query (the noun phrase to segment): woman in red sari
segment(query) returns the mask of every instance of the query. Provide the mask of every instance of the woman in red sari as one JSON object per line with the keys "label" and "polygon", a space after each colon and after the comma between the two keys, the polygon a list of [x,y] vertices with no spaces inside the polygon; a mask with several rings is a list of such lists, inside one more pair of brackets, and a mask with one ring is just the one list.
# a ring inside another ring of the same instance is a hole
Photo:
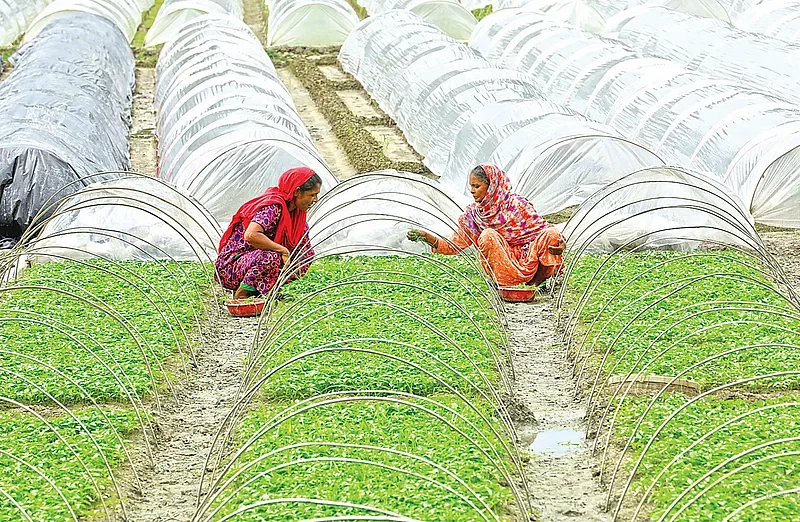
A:
{"label": "woman in red sari", "polygon": [[453,255],[470,246],[475,246],[480,252],[483,267],[500,286],[515,286],[523,284],[538,284],[546,279],[559,274],[562,266],[562,253],[566,243],[559,230],[550,224],[537,213],[532,203],[522,196],[511,192],[510,180],[504,172],[495,165],[481,164],[470,172],[470,190],[475,202],[467,207],[466,212],[459,218],[459,228],[449,242],[432,234],[418,230],[411,230],[408,235],[409,240],[423,241],[431,245],[434,253]]}
{"label": "woman in red sari", "polygon": [[254,295],[268,293],[276,284],[282,268],[288,262],[290,255],[300,260],[298,273],[293,275],[290,280],[305,275],[314,253],[307,236],[308,226],[306,219],[307,212],[317,200],[321,187],[321,178],[309,168],[302,167],[285,171],[279,179],[277,187],[270,188],[262,195],[243,204],[234,216],[219,245],[219,254],[215,264],[217,280],[227,289],[235,291],[234,298],[239,299]]}

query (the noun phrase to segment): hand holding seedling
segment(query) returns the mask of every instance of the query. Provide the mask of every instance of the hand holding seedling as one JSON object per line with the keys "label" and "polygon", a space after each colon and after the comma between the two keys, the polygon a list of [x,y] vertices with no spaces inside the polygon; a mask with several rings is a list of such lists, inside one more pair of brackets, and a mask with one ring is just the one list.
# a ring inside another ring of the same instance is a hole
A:
{"label": "hand holding seedling", "polygon": [[407,238],[411,241],[418,242],[423,242],[427,243],[431,245],[435,244],[436,242],[432,235],[424,231],[415,229],[411,229],[407,234]]}

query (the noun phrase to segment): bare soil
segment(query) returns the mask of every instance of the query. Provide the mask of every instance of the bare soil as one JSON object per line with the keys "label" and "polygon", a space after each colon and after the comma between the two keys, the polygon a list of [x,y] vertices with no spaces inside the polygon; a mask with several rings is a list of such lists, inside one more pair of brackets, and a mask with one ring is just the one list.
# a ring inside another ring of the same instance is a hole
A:
{"label": "bare soil", "polygon": [[380,126],[371,126],[366,128],[370,133],[382,147],[384,153],[390,160],[398,162],[412,162],[419,161],[419,157],[406,141],[401,132],[396,127]]}
{"label": "bare soil", "polygon": [[258,318],[232,318],[222,309],[221,315],[211,319],[204,340],[197,350],[197,365],[191,369],[192,378],[188,384],[179,390],[177,402],[167,400],[162,406],[162,411],[154,416],[157,438],[153,453],[154,465],[140,472],[141,490],[132,491],[127,502],[129,522],[188,522],[194,514],[197,490],[205,466],[205,462],[218,428],[229,411],[239,389],[244,359],[250,347],[257,329]]}
{"label": "bare soil", "polygon": [[134,92],[132,112],[133,117],[132,122],[130,141],[130,149],[132,168],[135,172],[149,176],[155,176],[157,168],[157,148],[155,136],[155,112],[153,107],[155,84],[155,69],[136,67],[136,87]]}
{"label": "bare soil", "polygon": [[308,92],[294,74],[287,68],[279,68],[278,73],[281,81],[285,85],[293,99],[298,113],[309,132],[317,148],[338,180],[344,180],[356,175],[357,171],[350,163],[345,152],[339,143],[330,125],[322,114],[317,108]]}
{"label": "bare soil", "polygon": [[[533,415],[535,422],[518,422],[517,429],[522,443],[527,449],[540,433],[544,436],[574,431],[582,433],[586,430],[584,405],[573,398],[577,384],[573,378],[565,346],[561,344],[556,325],[555,300],[546,294],[538,297],[534,303],[507,305],[507,312],[511,338],[512,360],[516,370],[515,402],[523,404]],[[610,521],[610,515],[604,512],[605,493],[597,478],[599,470],[597,462],[590,456],[588,440],[573,448],[565,455],[557,456],[532,453],[527,472],[533,504],[539,511],[539,520],[546,522],[576,521],[587,522]]]}
{"label": "bare soil", "polygon": [[263,18],[265,13],[262,0],[243,0],[244,15],[243,17],[245,22],[258,37],[262,44],[266,44],[266,20]]}
{"label": "bare soil", "polygon": [[[374,107],[369,97],[363,91],[357,90],[343,90],[336,93],[352,113],[358,116],[366,118],[380,118],[382,114]],[[324,67],[327,67],[339,71],[339,69],[332,66],[325,66],[319,68],[330,80],[331,78],[325,72]]]}

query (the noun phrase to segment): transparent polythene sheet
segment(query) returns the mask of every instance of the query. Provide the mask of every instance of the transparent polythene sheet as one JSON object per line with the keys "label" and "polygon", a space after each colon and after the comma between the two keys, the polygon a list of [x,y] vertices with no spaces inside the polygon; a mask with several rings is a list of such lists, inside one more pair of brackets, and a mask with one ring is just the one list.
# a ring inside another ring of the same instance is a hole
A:
{"label": "transparent polythene sheet", "polygon": [[70,13],[52,22],[31,43],[24,46],[12,58],[15,70],[0,86],[0,177],[3,187],[0,203],[0,226],[13,236],[24,230],[45,202],[65,185],[70,187],[66,194],[81,188],[81,177],[100,172],[130,169],[128,131],[134,74],[134,59],[126,38],[112,22],[100,16],[83,13]]}
{"label": "transparent polythene sheet", "polygon": [[47,223],[34,246],[34,260],[41,261],[51,259],[57,261],[59,256],[75,259],[102,257],[118,261],[135,260],[169,259],[208,262],[214,260],[221,230],[218,224],[200,204],[178,190],[156,179],[142,176],[130,176],[124,178],[93,183],[59,203],[52,219]]}
{"label": "transparent polythene sheet", "polygon": [[[560,209],[593,190],[599,183],[647,166],[664,164],[658,158],[635,144],[624,142],[614,130],[567,109],[547,102],[535,86],[533,77],[493,66],[476,52],[443,35],[441,31],[408,12],[391,11],[373,17],[359,25],[341,48],[340,61],[346,71],[354,75],[380,106],[393,118],[413,147],[424,156],[426,164],[447,183],[466,194],[468,172],[476,163],[493,161],[506,168],[525,193],[535,185],[527,182],[533,172],[543,172],[544,166],[564,177],[556,186],[563,187],[571,179],[586,184],[586,191],[574,186],[568,198],[546,193]],[[585,138],[580,146],[564,144],[578,138]],[[557,169],[551,166],[555,156],[561,161]],[[597,152],[601,150],[617,150],[619,154]]]}
{"label": "transparent polythene sheet", "polygon": [[[0,5],[0,46],[8,46],[17,40],[18,37],[24,33],[30,23],[52,0],[4,0]],[[0,62],[0,71],[3,65]]]}
{"label": "transparent polythene sheet", "polygon": [[228,221],[241,204],[274,185],[285,170],[304,165],[313,169],[323,178],[323,192],[338,183],[315,147],[274,67],[252,31],[241,21],[229,16],[207,15],[193,19],[162,50],[157,69],[155,98],[157,129],[159,144],[159,176],[177,185],[197,199],[220,221]]}
{"label": "transparent polythene sheet", "polygon": [[428,246],[407,240],[406,235],[410,228],[420,228],[447,238],[457,229],[458,219],[467,203],[463,196],[452,197],[452,188],[414,174],[389,170],[366,174],[342,182],[315,207],[309,215],[310,239],[317,253],[357,255],[400,255],[404,252],[424,253],[430,250]]}
{"label": "transparent polythene sheet", "polygon": [[692,69],[720,78],[738,82],[757,90],[765,90],[795,104],[800,101],[800,71],[796,65],[800,62],[800,46],[776,39],[739,30],[721,21],[707,18],[699,18],[661,8],[651,8],[640,11],[629,19],[608,30],[614,31],[622,42],[643,52],[673,60]]}
{"label": "transparent polythene sheet", "polygon": [[372,0],[370,3],[369,12],[371,16],[398,9],[411,11],[427,22],[436,26],[449,36],[457,40],[466,41],[477,23],[477,19],[472,15],[471,11],[456,0]]}
{"label": "transparent polythene sheet", "polygon": [[141,16],[147,5],[139,0],[55,0],[46,7],[31,23],[27,29],[23,40],[24,44],[36,37],[47,25],[53,21],[76,12],[90,13],[104,17],[114,23],[125,35],[128,42],[132,40],[141,22]]}
{"label": "transparent polythene sheet", "polygon": [[340,45],[359,22],[359,18],[347,0],[271,0],[269,4],[269,13],[267,39],[267,46],[304,46],[315,47]]}
{"label": "transparent polythene sheet", "polygon": [[[783,219],[783,227],[798,222],[794,193],[800,190],[791,162],[797,160],[793,150],[797,144],[800,112],[791,104],[748,89],[740,85],[690,71],[671,61],[637,55],[617,43],[581,30],[547,22],[534,13],[517,13],[510,24],[508,15],[502,12],[488,16],[478,27],[473,45],[494,57],[498,64],[515,67],[529,74],[550,99],[560,101],[594,119],[611,125],[624,136],[651,150],[669,164],[677,164],[709,174],[725,184],[745,202],[759,221]],[[756,193],[771,194],[772,198],[756,197]]]}
{"label": "transparent polythene sheet", "polygon": [[768,0],[757,3],[734,19],[734,25],[741,30],[761,34],[795,44],[800,44],[800,0]]}
{"label": "transparent polythene sheet", "polygon": [[677,250],[692,250],[703,243],[733,245],[753,248],[760,242],[744,205],[723,186],[708,178],[674,167],[658,167],[637,172],[608,185],[585,201],[563,229],[571,252],[610,252],[617,249],[654,248]]}
{"label": "transparent polythene sheet", "polygon": [[165,0],[155,20],[145,36],[145,47],[152,47],[166,43],[172,40],[186,24],[198,17],[210,14],[227,15],[239,20],[243,18],[243,11],[242,0]]}

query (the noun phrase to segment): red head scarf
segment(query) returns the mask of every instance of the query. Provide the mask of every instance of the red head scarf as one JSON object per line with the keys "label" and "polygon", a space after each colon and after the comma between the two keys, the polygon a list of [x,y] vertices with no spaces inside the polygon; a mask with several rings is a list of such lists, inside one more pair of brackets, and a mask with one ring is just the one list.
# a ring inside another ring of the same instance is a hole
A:
{"label": "red head scarf", "polygon": [[301,167],[288,170],[281,175],[278,181],[278,186],[269,188],[265,193],[243,204],[233,217],[219,244],[220,253],[230,238],[236,225],[241,223],[245,231],[256,213],[265,206],[280,204],[282,209],[281,217],[278,224],[274,241],[282,245],[291,251],[297,246],[305,233],[307,212],[296,209],[289,213],[287,202],[292,200],[297,189],[309,180],[315,173],[312,169],[305,167]]}
{"label": "red head scarf", "polygon": [[522,196],[511,192],[510,180],[504,171],[492,164],[480,164],[489,179],[489,187],[483,201],[469,205],[460,219],[460,224],[466,229],[476,235],[488,228],[492,228],[505,238],[511,246],[529,244],[549,225],[536,211],[532,203]]}

